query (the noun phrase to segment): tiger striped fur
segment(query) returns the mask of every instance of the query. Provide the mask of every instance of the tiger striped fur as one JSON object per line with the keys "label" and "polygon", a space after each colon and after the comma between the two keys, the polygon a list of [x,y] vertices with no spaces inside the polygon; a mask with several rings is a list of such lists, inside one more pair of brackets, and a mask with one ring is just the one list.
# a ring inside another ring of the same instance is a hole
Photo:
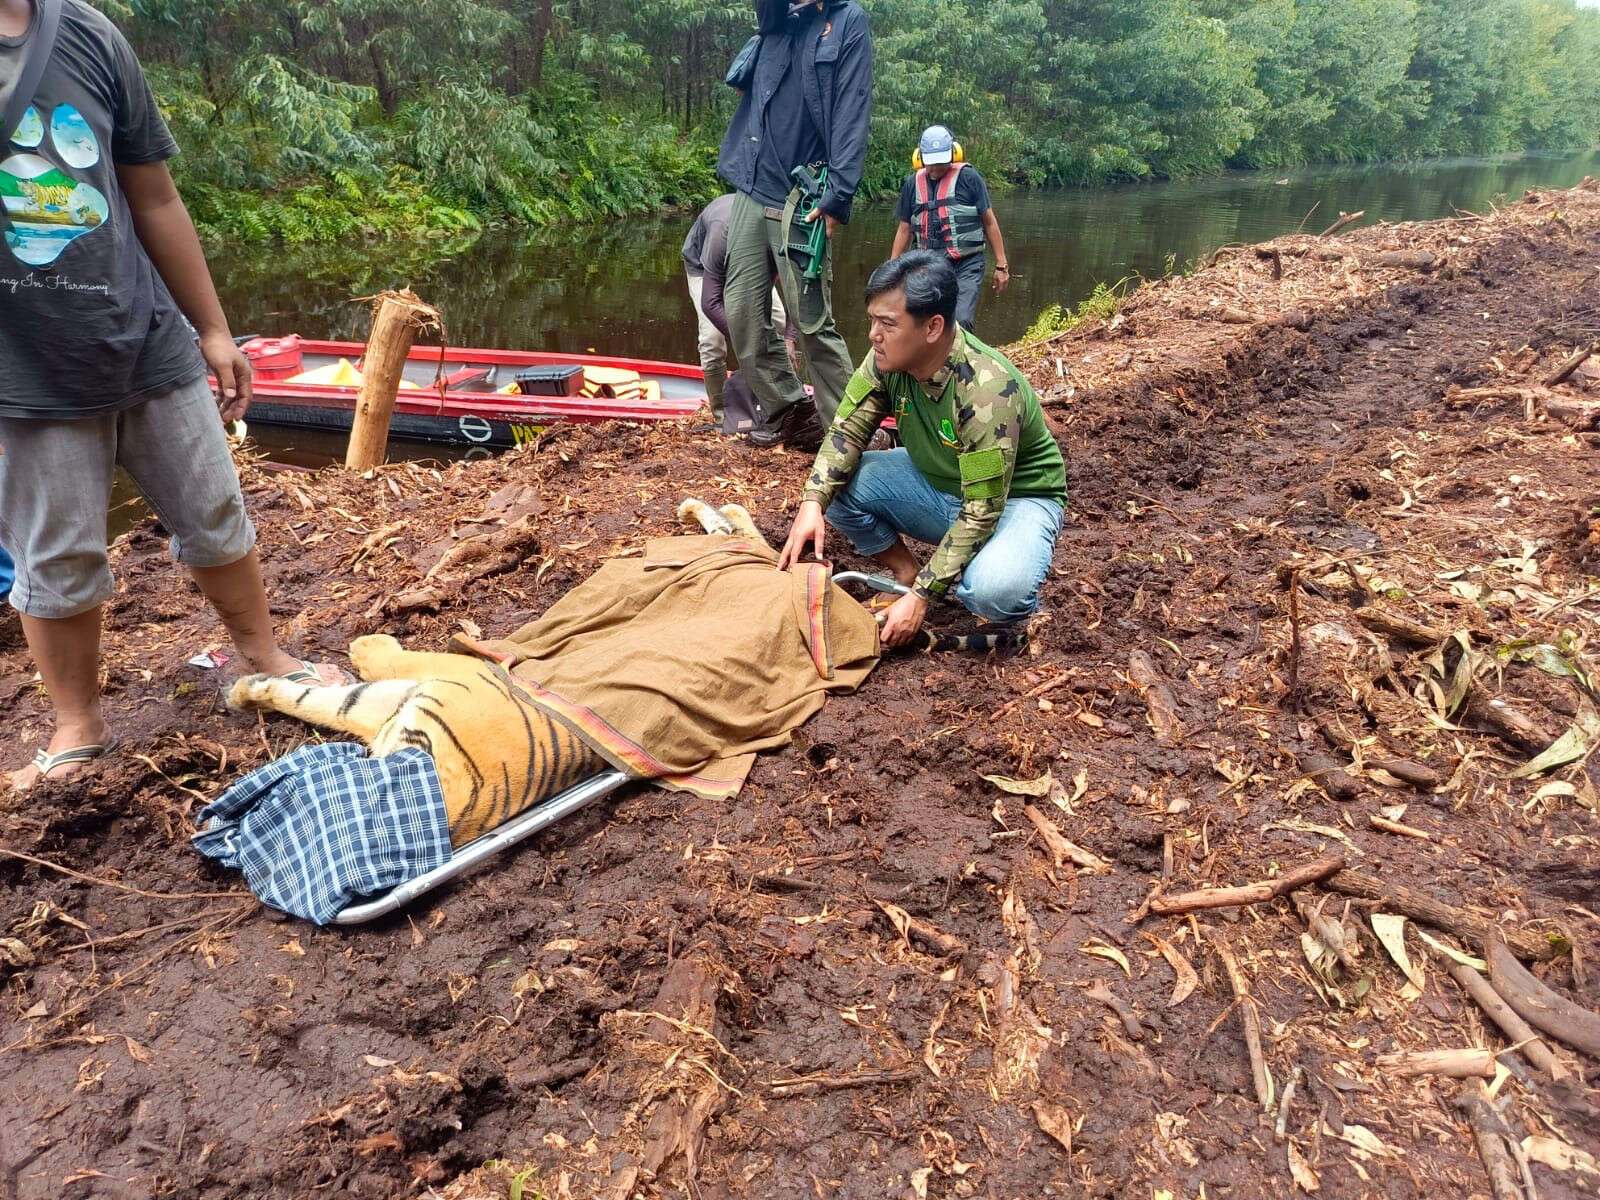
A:
{"label": "tiger striped fur", "polygon": [[276,676],[254,675],[237,680],[227,697],[231,707],[268,709],[358,737],[379,757],[410,746],[432,756],[444,796],[452,844],[463,845],[521,812],[604,770],[605,760],[537,703],[501,665],[465,655],[407,652],[389,635],[356,638],[349,648],[352,664],[363,682],[345,687],[300,684]]}

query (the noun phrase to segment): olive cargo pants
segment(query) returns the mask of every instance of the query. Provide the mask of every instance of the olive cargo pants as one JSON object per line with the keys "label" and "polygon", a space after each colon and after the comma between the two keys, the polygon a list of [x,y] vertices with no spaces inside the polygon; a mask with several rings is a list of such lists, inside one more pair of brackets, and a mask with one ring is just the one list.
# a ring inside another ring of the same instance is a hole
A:
{"label": "olive cargo pants", "polygon": [[767,208],[743,192],[737,195],[729,220],[724,298],[733,347],[768,426],[792,405],[804,399],[803,385],[790,365],[780,333],[771,322],[770,291],[776,273],[784,305],[798,329],[800,348],[811,372],[817,409],[825,427],[831,423],[855,366],[834,322],[831,305],[832,262],[829,248],[820,279],[809,280],[783,255],[784,234],[781,210]]}

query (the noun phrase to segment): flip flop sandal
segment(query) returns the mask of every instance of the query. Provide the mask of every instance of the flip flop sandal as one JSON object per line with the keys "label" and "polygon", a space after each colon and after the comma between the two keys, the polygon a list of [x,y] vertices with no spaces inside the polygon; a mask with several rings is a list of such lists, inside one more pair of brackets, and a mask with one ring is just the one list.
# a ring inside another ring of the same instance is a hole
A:
{"label": "flip flop sandal", "polygon": [[50,772],[59,766],[86,763],[110,753],[117,748],[118,742],[114,739],[105,743],[84,745],[67,749],[53,754],[43,749],[37,751],[32,763],[39,772],[40,781],[47,780]]}

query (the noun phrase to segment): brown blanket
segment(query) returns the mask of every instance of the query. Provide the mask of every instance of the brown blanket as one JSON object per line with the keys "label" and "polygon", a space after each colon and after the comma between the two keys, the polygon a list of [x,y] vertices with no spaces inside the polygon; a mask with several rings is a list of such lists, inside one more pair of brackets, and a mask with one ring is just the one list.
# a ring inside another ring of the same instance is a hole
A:
{"label": "brown blanket", "polygon": [[853,691],[879,661],[877,626],[865,608],[831,583],[826,567],[803,563],[779,573],[774,550],[753,539],[713,535],[653,539],[642,558],[612,559],[539,618],[502,640],[453,639],[452,648],[500,661],[555,715],[616,768],[713,799],[737,794],[757,751],[787,744],[793,731],[821,707],[827,693]]}

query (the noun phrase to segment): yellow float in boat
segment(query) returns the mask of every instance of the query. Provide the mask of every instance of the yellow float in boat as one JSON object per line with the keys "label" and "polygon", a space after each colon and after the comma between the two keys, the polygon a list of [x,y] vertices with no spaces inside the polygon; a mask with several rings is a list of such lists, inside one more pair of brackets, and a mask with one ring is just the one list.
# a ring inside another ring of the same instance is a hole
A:
{"label": "yellow float in boat", "polygon": [[[363,381],[362,373],[346,358],[340,357],[336,363],[306,371],[290,377],[282,382],[294,384],[343,387],[359,387]],[[398,385],[401,390],[419,390],[419,385],[403,378]]]}

